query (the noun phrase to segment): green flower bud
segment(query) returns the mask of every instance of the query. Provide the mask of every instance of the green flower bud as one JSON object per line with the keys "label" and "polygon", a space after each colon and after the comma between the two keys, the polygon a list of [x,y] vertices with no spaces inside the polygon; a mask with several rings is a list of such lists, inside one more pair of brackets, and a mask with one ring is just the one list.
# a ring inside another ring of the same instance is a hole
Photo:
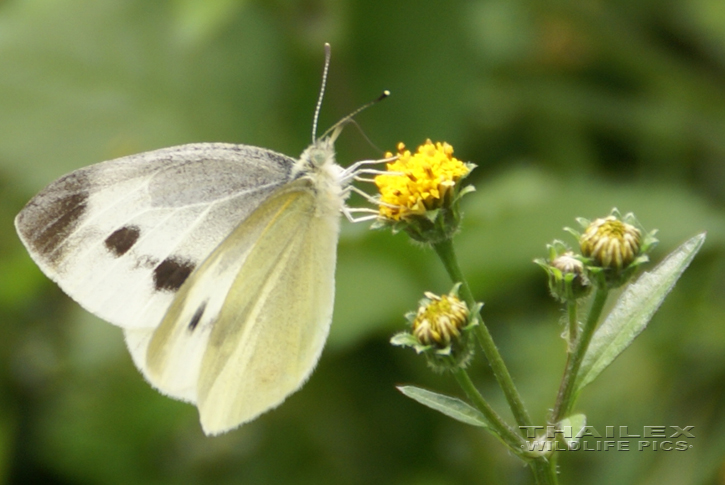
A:
{"label": "green flower bud", "polygon": [[615,207],[610,216],[590,221],[583,219],[577,219],[585,229],[583,234],[570,230],[579,240],[580,247],[584,263],[591,280],[598,285],[605,285],[611,288],[616,288],[628,281],[640,265],[649,261],[647,254],[658,242],[655,236],[656,230],[647,233],[631,212],[622,217]]}
{"label": "green flower bud", "polygon": [[597,219],[590,223],[580,238],[580,248],[584,257],[593,259],[598,266],[619,270],[631,264],[638,255],[640,250],[642,239],[642,232],[632,225],[622,221],[613,216]]}
{"label": "green flower bud", "polygon": [[460,338],[462,329],[468,323],[469,313],[466,304],[453,295],[438,296],[426,291],[424,303],[419,308],[416,316],[412,323],[413,334],[422,345],[434,346],[440,349],[445,348],[450,345],[455,339]]}
{"label": "green flower bud", "polygon": [[413,347],[418,353],[423,353],[426,357],[430,366],[436,371],[451,370],[461,367],[465,367],[470,361],[473,354],[473,339],[470,331],[477,323],[477,315],[481,305],[477,303],[474,312],[470,312],[466,304],[458,298],[457,292],[460,285],[458,283],[448,295],[439,296],[429,292],[425,292],[425,298],[420,301],[418,310],[406,315],[411,328],[411,332],[403,332],[396,335],[390,340],[393,345]]}
{"label": "green flower bud", "polygon": [[547,246],[549,250],[549,260],[538,259],[534,261],[549,274],[549,288],[553,297],[563,302],[572,302],[587,295],[591,291],[591,286],[585,272],[585,267],[581,260],[576,257],[563,242],[557,240],[552,244]]}

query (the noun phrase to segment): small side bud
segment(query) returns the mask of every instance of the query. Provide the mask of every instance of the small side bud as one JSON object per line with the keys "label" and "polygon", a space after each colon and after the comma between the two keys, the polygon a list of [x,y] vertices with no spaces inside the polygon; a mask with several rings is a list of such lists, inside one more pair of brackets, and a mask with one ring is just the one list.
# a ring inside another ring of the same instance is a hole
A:
{"label": "small side bud", "polygon": [[551,245],[547,245],[549,252],[549,259],[536,259],[534,262],[543,268],[547,273],[549,277],[549,288],[553,297],[563,302],[572,302],[589,294],[591,286],[586,274],[584,265],[563,242],[556,240]]}
{"label": "small side bud", "polygon": [[470,312],[465,302],[460,300],[457,293],[460,285],[458,283],[448,295],[439,296],[429,292],[425,292],[425,298],[420,301],[418,310],[406,315],[411,328],[411,332],[402,332],[394,336],[391,340],[392,345],[413,347],[419,354],[423,353],[426,357],[430,366],[436,371],[451,370],[467,366],[473,354],[473,340],[470,330],[478,324],[477,316],[482,304],[475,305],[474,312]]}

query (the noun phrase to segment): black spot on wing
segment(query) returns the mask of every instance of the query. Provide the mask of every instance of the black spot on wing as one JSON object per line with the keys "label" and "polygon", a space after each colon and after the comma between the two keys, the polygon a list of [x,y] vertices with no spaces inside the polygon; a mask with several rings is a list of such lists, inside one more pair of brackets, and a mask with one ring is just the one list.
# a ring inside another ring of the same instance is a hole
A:
{"label": "black spot on wing", "polygon": [[131,225],[123,227],[115,231],[105,239],[105,246],[114,256],[118,257],[122,256],[131,249],[132,246],[138,241],[141,232],[139,227]]}
{"label": "black spot on wing", "polygon": [[205,309],[207,303],[205,300],[199,307],[196,311],[191,320],[188,326],[189,331],[193,332],[197,326],[200,321]]}
{"label": "black spot on wing", "polygon": [[194,263],[176,256],[171,256],[160,263],[153,271],[154,283],[156,291],[177,291],[182,285],[191,273],[195,267]]}

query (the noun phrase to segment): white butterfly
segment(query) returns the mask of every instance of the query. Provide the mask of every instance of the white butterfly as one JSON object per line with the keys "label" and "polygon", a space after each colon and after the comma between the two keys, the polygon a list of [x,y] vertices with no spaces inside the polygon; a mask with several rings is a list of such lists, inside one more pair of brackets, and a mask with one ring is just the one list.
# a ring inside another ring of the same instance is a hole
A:
{"label": "white butterfly", "polygon": [[197,404],[204,433],[212,435],[228,431],[276,406],[308,379],[320,356],[332,319],[337,242],[341,211],[350,214],[344,203],[364,161],[344,170],[335,163],[333,144],[342,122],[330,134],[315,141],[297,160],[267,149],[243,145],[208,143],[183,145],[120,158],[77,170],[55,181],[34,197],[16,217],[15,224],[22,241],[41,270],[87,310],[123,328],[131,357],[148,381],[165,395]]}

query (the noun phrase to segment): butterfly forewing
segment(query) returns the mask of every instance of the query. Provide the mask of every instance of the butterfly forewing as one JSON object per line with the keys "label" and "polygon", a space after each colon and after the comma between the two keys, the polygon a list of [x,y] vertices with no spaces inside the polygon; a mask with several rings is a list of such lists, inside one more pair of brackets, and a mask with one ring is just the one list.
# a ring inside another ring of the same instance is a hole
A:
{"label": "butterfly forewing", "polygon": [[78,170],[54,182],[32,199],[16,218],[16,226],[21,239],[40,268],[66,292],[88,310],[110,322],[126,328],[150,328],[158,325],[178,290],[191,273],[225,237],[275,190],[290,181],[293,159],[269,150],[241,145],[221,144],[197,144],[169,148],[113,160]]}

